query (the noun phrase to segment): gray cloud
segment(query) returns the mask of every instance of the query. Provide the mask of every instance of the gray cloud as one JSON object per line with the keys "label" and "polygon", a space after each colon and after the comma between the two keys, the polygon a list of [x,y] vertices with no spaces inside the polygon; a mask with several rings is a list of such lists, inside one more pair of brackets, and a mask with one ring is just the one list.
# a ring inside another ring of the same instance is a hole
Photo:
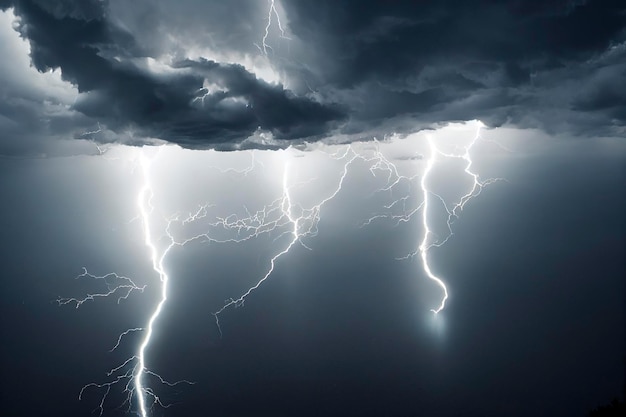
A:
{"label": "gray cloud", "polygon": [[[365,87],[372,92],[369,103],[362,105],[363,99],[350,101],[350,97],[345,97],[355,110],[351,123],[364,126],[374,118],[405,115],[419,121],[440,121],[479,118],[491,125],[509,123],[524,127],[540,127],[550,131],[562,129],[567,124],[568,133],[578,133],[591,127],[595,134],[623,134],[626,121],[623,117],[626,102],[616,87],[623,78],[626,8],[619,1],[570,1],[524,2],[460,1],[426,2],[397,1],[392,3],[375,1],[341,2],[327,0],[316,2],[285,2],[291,28],[296,36],[312,50],[310,54],[319,65],[314,69],[319,89],[360,90]],[[587,120],[583,126],[578,125],[578,120]],[[605,112],[599,108],[601,104],[607,106]],[[554,119],[555,109],[560,114]]]}
{"label": "gray cloud", "polygon": [[[15,12],[20,18],[18,30],[30,43],[32,64],[41,72],[59,68],[64,79],[77,87],[80,94],[71,108],[77,112],[107,126],[110,131],[119,132],[132,129],[136,135],[155,138],[181,144],[187,147],[209,147],[224,143],[236,143],[250,136],[258,129],[270,132],[277,138],[297,139],[322,134],[334,120],[341,120],[345,115],[337,105],[322,104],[305,97],[297,97],[280,85],[267,83],[239,65],[219,63],[202,59],[195,61],[189,59],[173,64],[172,69],[182,70],[162,75],[138,65],[131,59],[148,57],[129,32],[109,22],[105,8],[91,7],[66,1],[41,4],[31,1],[14,2]],[[217,83],[222,90],[211,95],[202,85],[207,81]],[[8,114],[18,109],[14,106],[3,113]]]}
{"label": "gray cloud", "polygon": [[626,131],[626,98],[617,86],[626,82],[626,9],[620,1],[485,1],[389,2],[289,1],[277,5],[287,39],[281,38],[275,19],[268,32],[268,56],[263,55],[262,40],[267,22],[268,4],[256,1],[139,1],[2,0],[1,9],[11,8],[18,19],[16,29],[29,44],[32,63],[39,72],[58,70],[76,95],[61,115],[50,111],[56,99],[51,94],[28,100],[15,88],[0,108],[0,122],[8,144],[18,137],[84,137],[84,133],[99,125],[104,127],[92,139],[138,143],[154,140],[174,142],[186,147],[232,149],[260,133],[274,139],[308,141],[341,134],[368,137],[385,133],[409,131],[432,123],[479,118],[491,126],[537,127],[547,131],[584,135],[623,135]]}

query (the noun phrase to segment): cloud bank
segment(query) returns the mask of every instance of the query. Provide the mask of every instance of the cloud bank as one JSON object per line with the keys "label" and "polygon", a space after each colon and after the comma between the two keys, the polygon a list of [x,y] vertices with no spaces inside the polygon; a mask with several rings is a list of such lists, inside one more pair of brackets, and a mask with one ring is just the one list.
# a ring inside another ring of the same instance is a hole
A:
{"label": "cloud bank", "polygon": [[0,75],[0,146],[5,153],[31,151],[57,139],[84,139],[135,144],[169,142],[188,148],[232,149],[281,146],[291,143],[332,138],[361,139],[391,133],[409,132],[438,123],[479,118],[490,126],[537,127],[547,132],[591,136],[624,136],[626,130],[626,81],[626,6],[620,1],[460,1],[343,1],[329,0],[276,2],[275,10],[265,1],[115,0],[0,0],[2,71]]}

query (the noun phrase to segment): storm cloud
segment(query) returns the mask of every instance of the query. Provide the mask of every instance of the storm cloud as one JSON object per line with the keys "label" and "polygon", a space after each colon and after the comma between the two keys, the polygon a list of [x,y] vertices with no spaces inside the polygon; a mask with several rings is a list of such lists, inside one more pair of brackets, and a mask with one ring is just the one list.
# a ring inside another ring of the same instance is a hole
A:
{"label": "storm cloud", "polygon": [[[139,1],[2,0],[0,8],[15,17],[13,28],[29,46],[30,61],[37,72],[26,77],[3,69],[0,91],[4,99],[0,106],[1,148],[6,152],[31,138],[73,138],[136,144],[165,140],[189,148],[236,149],[242,147],[284,146],[294,140],[310,141],[341,136],[365,138],[392,133],[410,132],[436,123],[479,118],[489,126],[538,127],[548,132],[590,136],[622,136],[626,131],[626,97],[621,86],[626,85],[626,8],[621,1],[431,1],[288,1],[277,3],[275,14],[264,1]],[[37,95],[13,86],[40,83]],[[57,91],[41,77],[59,76]],[[1,51],[6,57],[13,46],[5,40]]]}

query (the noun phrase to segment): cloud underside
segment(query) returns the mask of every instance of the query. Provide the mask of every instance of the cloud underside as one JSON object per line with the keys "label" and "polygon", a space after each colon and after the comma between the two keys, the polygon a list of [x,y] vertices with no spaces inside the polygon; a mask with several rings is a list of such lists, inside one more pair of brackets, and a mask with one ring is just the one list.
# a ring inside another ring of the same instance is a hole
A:
{"label": "cloud underside", "polygon": [[[363,139],[387,133],[400,133],[448,121],[479,119],[491,126],[536,127],[548,132],[593,136],[626,134],[626,70],[626,8],[621,1],[432,1],[356,2],[328,0],[285,2],[272,14],[265,2],[242,0],[230,2],[180,0],[146,1],[0,0],[5,24],[14,17],[13,28],[28,48],[29,62],[36,71],[17,71],[18,64],[3,63],[0,90],[4,99],[0,105],[0,145],[4,149],[19,148],[18,142],[38,144],[37,138],[74,138],[137,144],[160,140],[191,148],[237,149],[243,147],[282,146],[296,140],[310,141],[339,136]],[[7,40],[11,35],[4,28],[2,52],[7,56],[16,51]],[[58,85],[40,81],[57,73]]]}

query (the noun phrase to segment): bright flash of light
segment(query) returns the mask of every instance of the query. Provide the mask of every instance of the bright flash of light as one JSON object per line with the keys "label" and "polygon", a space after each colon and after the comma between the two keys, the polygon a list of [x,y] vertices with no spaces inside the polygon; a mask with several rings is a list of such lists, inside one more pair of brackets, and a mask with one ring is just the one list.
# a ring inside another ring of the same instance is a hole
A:
{"label": "bright flash of light", "polygon": [[[147,325],[145,335],[140,345],[139,350],[137,355],[138,361],[134,378],[134,384],[137,395],[139,409],[141,417],[146,417],[147,415],[145,394],[152,394],[152,390],[144,388],[144,376],[147,372],[145,364],[145,356],[146,350],[151,340],[155,323],[162,310],[167,298],[167,292],[169,277],[164,267],[163,262],[166,255],[173,246],[173,241],[159,254],[152,237],[149,218],[152,211],[151,200],[153,193],[150,181],[149,170],[150,166],[148,158],[142,153],[140,157],[140,162],[142,169],[144,181],[144,185],[140,191],[138,198],[138,205],[144,233],[145,240],[145,244],[149,249],[151,262],[153,270],[158,274],[161,284],[161,297],[154,311],[150,317]],[[156,401],[159,397],[154,397]]]}
{"label": "bright flash of light", "polygon": [[[229,299],[213,314],[218,332],[222,336],[220,317],[229,307],[241,307],[249,296],[271,277],[281,258],[298,246],[312,250],[308,240],[318,234],[318,228],[325,205],[337,197],[346,186],[350,173],[360,168],[369,174],[368,186],[372,196],[385,199],[382,212],[373,215],[361,223],[362,228],[378,220],[390,220],[396,225],[410,222],[420,213],[422,236],[418,249],[401,259],[413,258],[419,254],[424,274],[441,288],[443,295],[433,313],[439,313],[445,307],[448,291],[444,281],[432,271],[428,257],[430,249],[444,245],[453,234],[452,225],[472,198],[478,195],[493,179],[481,181],[473,171],[471,151],[480,137],[481,122],[469,123],[478,128],[472,140],[465,144],[443,143],[431,135],[418,134],[407,141],[393,137],[380,141],[342,145],[310,145],[301,150],[290,148],[281,151],[264,153],[282,173],[278,198],[250,212],[245,206],[243,212],[219,216],[215,204],[204,203],[185,215],[179,213],[163,215],[159,202],[155,203],[153,182],[159,183],[154,177],[153,163],[167,147],[159,147],[155,157],[149,158],[142,149],[137,159],[142,181],[136,201],[143,233],[143,243],[148,250],[150,264],[159,285],[160,296],[144,326],[131,328],[121,333],[111,351],[116,350],[128,334],[137,333],[143,335],[134,355],[109,371],[110,381],[101,384],[91,383],[81,389],[79,399],[87,388],[94,387],[105,390],[97,409],[102,416],[110,391],[117,383],[122,387],[129,413],[135,409],[141,417],[147,417],[154,406],[168,407],[152,386],[153,382],[169,386],[192,382],[186,380],[170,383],[149,369],[147,357],[159,318],[166,304],[170,277],[166,269],[165,260],[172,250],[194,243],[221,243],[240,244],[264,236],[272,238],[278,249],[274,250],[264,271],[241,295]],[[104,283],[104,290],[79,298],[59,298],[59,304],[75,304],[77,308],[87,301],[107,297],[116,297],[118,302],[125,300],[134,292],[141,292],[145,289],[130,278],[114,273],[98,277],[85,270],[78,278],[88,278]],[[461,161],[463,175],[469,179],[469,184],[459,197],[448,202],[432,183],[435,167],[448,160]],[[324,183],[320,196],[310,191],[317,178],[300,178],[303,169],[297,158],[311,157],[315,163],[333,163],[333,182]],[[268,170],[256,151],[247,151],[251,158],[249,164],[242,169],[212,167],[222,175],[246,177],[256,169]],[[447,217],[445,235],[437,235],[431,220],[438,210]],[[426,146],[423,156],[411,146],[424,137]],[[394,156],[390,149],[401,145],[403,154]],[[306,204],[297,197],[303,189],[308,200]]]}
{"label": "bright flash of light", "polygon": [[117,296],[117,302],[127,299],[132,292],[135,291],[143,292],[145,286],[138,286],[132,279],[113,272],[102,276],[97,276],[89,273],[87,269],[83,267],[83,272],[75,278],[77,279],[88,278],[94,280],[104,282],[107,291],[87,294],[84,298],[69,298],[61,297],[56,300],[59,305],[64,305],[74,303],[77,309],[78,308],[87,301],[93,301],[98,298]]}
{"label": "bright flash of light", "polygon": [[[120,365],[111,369],[106,375],[113,379],[104,383],[91,383],[84,386],[79,393],[80,400],[87,388],[104,388],[104,393],[97,408],[101,416],[104,412],[104,406],[113,386],[121,383],[126,394],[125,404],[128,412],[132,412],[133,400],[136,399],[138,410],[141,417],[147,417],[149,409],[157,405],[166,408],[171,405],[163,403],[153,388],[146,386],[145,382],[146,376],[152,377],[162,384],[172,387],[182,383],[193,384],[192,382],[184,380],[171,383],[146,367],[146,353],[152,338],[156,322],[166,302],[169,277],[164,267],[164,259],[176,242],[170,241],[163,251],[158,250],[152,235],[150,218],[153,211],[152,203],[153,191],[150,179],[150,160],[142,152],[139,158],[140,167],[142,172],[143,184],[137,196],[137,205],[144,235],[144,243],[148,249],[152,268],[159,278],[160,284],[160,298],[145,327],[130,328],[120,334],[111,352],[118,348],[124,337],[131,333],[138,332],[144,332],[143,338],[135,355],[127,359]],[[74,303],[77,308],[87,301],[102,297],[117,296],[117,301],[125,300],[134,291],[143,291],[146,286],[138,286],[132,279],[114,273],[98,276],[89,273],[84,267],[83,273],[76,278],[82,278],[86,277],[105,282],[107,290],[102,292],[89,294],[82,298],[60,298],[56,301],[61,305]]]}
{"label": "bright flash of light", "polygon": [[[291,195],[292,188],[304,186],[304,183],[290,184],[289,172],[290,166],[289,161],[285,162],[282,180],[282,196],[268,206],[264,207],[262,211],[243,219],[237,218],[226,224],[229,228],[245,229],[254,236],[273,231],[282,224],[287,223],[292,225],[291,230],[287,233],[291,234],[291,238],[285,248],[272,257],[270,261],[270,267],[258,282],[237,298],[232,298],[227,301],[224,306],[214,313],[213,312],[220,335],[223,335],[219,320],[219,315],[230,306],[242,306],[246,298],[264,282],[274,271],[276,262],[279,258],[289,252],[293,246],[297,243],[310,250],[302,239],[316,235],[318,231],[318,226],[323,205],[334,198],[341,190],[348,173],[348,167],[360,156],[349,149],[342,155],[331,156],[345,161],[344,167],[337,185],[331,193],[316,204],[311,207],[304,207],[293,203]],[[265,214],[279,212],[278,219],[267,218]],[[297,152],[289,149],[285,152]]]}
{"label": "bright flash of light", "polygon": [[268,50],[274,50],[268,43],[268,39],[273,20],[275,17],[277,26],[280,33],[280,37],[284,39],[290,40],[290,38],[286,36],[285,30],[281,22],[279,14],[276,8],[275,0],[268,0],[269,7],[268,8],[267,21],[261,43],[261,46],[255,43],[255,45],[264,55],[268,55]]}
{"label": "bright flash of light", "polygon": [[[272,257],[270,261],[270,268],[260,280],[237,299],[231,299],[226,302],[224,306],[214,313],[216,324],[221,336],[222,332],[219,320],[219,315],[227,308],[231,306],[242,306],[246,297],[260,286],[272,273],[275,267],[276,260],[283,255],[289,252],[292,246],[300,240],[299,227],[301,218],[293,216],[293,204],[291,199],[290,190],[288,183],[288,165],[286,164],[284,170],[282,183],[283,195],[279,202],[280,211],[292,226],[291,234],[291,238],[287,246],[281,251]],[[264,226],[264,222],[260,222],[260,226]],[[243,224],[248,223],[244,220]],[[249,223],[246,227],[250,227]]]}
{"label": "bright flash of light", "polygon": [[[460,152],[443,152],[431,135],[427,136],[430,152],[423,175],[420,182],[420,186],[423,197],[422,210],[422,222],[423,236],[418,248],[425,274],[441,288],[443,294],[439,305],[430,311],[436,314],[444,309],[449,295],[447,287],[442,279],[432,272],[428,259],[428,253],[431,248],[443,246],[453,235],[452,222],[457,219],[467,203],[479,194],[485,186],[501,179],[497,178],[480,181],[478,175],[471,170],[473,164],[470,153],[480,136],[480,129],[485,125],[476,120],[477,130],[475,135],[468,145],[460,147]],[[446,158],[463,160],[465,164],[464,173],[472,180],[467,192],[454,202],[451,208],[441,196],[429,189],[428,182],[432,170],[438,159]],[[432,206],[438,201],[446,212],[448,217],[446,222],[448,233],[443,239],[436,240],[430,225],[429,216]],[[437,201],[433,202],[431,197],[436,197]]]}

